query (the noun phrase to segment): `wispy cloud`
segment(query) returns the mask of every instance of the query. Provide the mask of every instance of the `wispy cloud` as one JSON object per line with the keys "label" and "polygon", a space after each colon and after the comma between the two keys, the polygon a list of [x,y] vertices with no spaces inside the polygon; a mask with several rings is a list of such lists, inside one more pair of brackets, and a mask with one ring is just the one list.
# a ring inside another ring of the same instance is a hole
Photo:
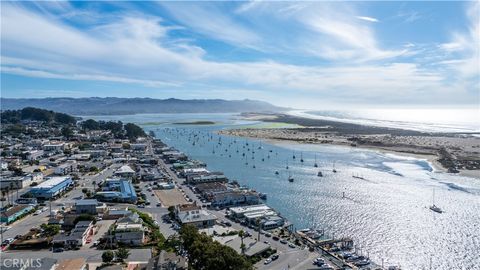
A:
{"label": "wispy cloud", "polygon": [[379,20],[375,18],[366,16],[356,16],[356,18],[362,20],[372,22],[379,22]]}
{"label": "wispy cloud", "polygon": [[[431,69],[425,65],[403,59],[404,55],[411,55],[416,46],[411,43],[403,42],[395,46],[386,47],[375,30],[375,18],[362,16],[355,7],[344,3],[341,7],[327,3],[254,3],[235,5],[230,15],[212,3],[188,4],[188,9],[181,7],[187,3],[162,3],[160,8],[165,8],[175,20],[167,22],[167,16],[125,11],[101,24],[88,24],[86,28],[72,24],[62,16],[52,16],[49,9],[39,12],[21,5],[7,3],[2,4],[1,73],[41,78],[110,82],[139,85],[171,91],[189,91],[197,87],[207,95],[223,91],[233,96],[243,94],[264,97],[279,95],[286,97],[301,93],[313,100],[368,103],[373,101],[397,103],[406,102],[430,102],[432,95],[439,102],[469,102],[472,88],[459,80],[450,82],[444,68]],[[450,52],[438,64],[467,76],[471,70],[478,71],[473,65],[478,62],[478,20],[471,14],[471,26],[466,32],[452,33],[451,40],[435,48]],[[255,50],[260,56],[230,60],[217,58],[215,48],[208,51],[197,38],[224,42],[228,51],[246,47]],[[293,58],[299,55],[313,60],[305,64]],[[72,11],[70,6],[67,11],[55,11],[54,15]],[[284,57],[275,58],[275,52]],[[184,35],[176,36],[180,30]]]}

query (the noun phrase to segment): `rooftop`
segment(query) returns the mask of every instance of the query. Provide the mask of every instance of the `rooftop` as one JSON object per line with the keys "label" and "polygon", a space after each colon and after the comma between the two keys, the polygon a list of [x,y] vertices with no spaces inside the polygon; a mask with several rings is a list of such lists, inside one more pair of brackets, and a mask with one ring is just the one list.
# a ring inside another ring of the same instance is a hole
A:
{"label": "rooftop", "polygon": [[53,177],[41,183],[35,187],[33,188],[40,189],[50,189],[58,185],[68,179],[70,179],[70,176],[62,176],[60,177]]}
{"label": "rooftop", "polygon": [[86,260],[83,258],[77,258],[73,259],[67,259],[60,262],[56,268],[56,270],[78,270],[83,269],[86,263]]}

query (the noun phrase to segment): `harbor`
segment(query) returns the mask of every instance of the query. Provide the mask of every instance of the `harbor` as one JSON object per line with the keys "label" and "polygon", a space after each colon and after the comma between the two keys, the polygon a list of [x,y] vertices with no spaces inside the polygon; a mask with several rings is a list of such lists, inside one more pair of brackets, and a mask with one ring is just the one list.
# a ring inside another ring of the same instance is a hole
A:
{"label": "harbor", "polygon": [[[430,269],[449,269],[463,267],[468,269],[480,263],[477,257],[468,256],[474,253],[478,246],[471,237],[479,232],[474,225],[478,223],[478,210],[471,200],[479,202],[480,186],[475,179],[434,172],[428,160],[348,147],[281,142],[221,135],[218,131],[231,128],[253,127],[262,123],[238,119],[234,114],[205,114],[189,115],[154,114],[121,116],[125,120],[137,123],[147,131],[153,131],[157,137],[167,144],[188,155],[191,159],[200,160],[208,165],[207,170],[220,171],[230,179],[235,179],[240,185],[249,187],[267,195],[266,203],[295,225],[295,230],[306,228],[323,229],[326,235],[341,237],[351,236],[359,250],[377,264],[399,266],[403,269]],[[211,120],[216,125],[180,125],[171,123],[194,121],[193,120]],[[435,203],[444,213],[439,214],[429,209],[432,204],[432,191],[435,187]],[[96,119],[117,120],[120,116],[101,116]],[[245,143],[255,147],[253,155],[244,148]],[[292,176],[295,182],[288,182],[288,171]],[[452,254],[467,254],[467,257],[456,257]],[[459,240],[452,245],[453,238]],[[302,154],[304,162],[299,162]],[[364,180],[352,176],[362,176]]]}
{"label": "harbor", "polygon": [[[173,165],[167,167],[174,169],[173,175],[181,176],[173,178],[177,184],[184,185],[194,192],[199,204],[206,207],[220,219],[227,219],[244,227],[245,231],[252,230],[252,234],[257,244],[262,242],[270,244],[270,242],[262,239],[271,239],[281,245],[307,250],[312,254],[317,254],[310,266],[319,269],[386,269],[370,260],[367,255],[358,250],[353,239],[349,237],[331,235],[327,235],[323,229],[302,229],[296,230],[295,224],[279,214],[276,210],[265,205],[274,195],[269,196],[265,193],[260,193],[245,186],[240,186],[236,180],[229,181],[223,177],[223,173],[219,171],[211,172],[205,169],[209,165],[197,160],[191,160],[188,156],[174,148],[165,146],[160,150],[166,162]],[[259,159],[265,161],[265,153],[259,154],[263,149],[262,145],[254,146],[244,142],[241,148],[248,152],[252,152],[251,160],[255,160],[255,152],[263,158]],[[191,133],[189,141],[194,145],[203,143],[197,133]],[[250,199],[231,201],[233,191],[239,196],[250,194]],[[220,140],[214,143],[219,146],[212,148],[212,154],[216,150],[222,152],[221,155],[230,151],[222,151],[221,147],[224,143]],[[219,204],[219,193],[225,202],[225,194],[229,197],[228,203]],[[234,153],[245,157],[244,153],[235,147]],[[287,267],[297,269],[305,269],[293,263]],[[167,131],[172,135],[182,131],[172,129]],[[274,151],[267,150],[267,158],[271,158],[270,154],[275,155]],[[228,143],[229,148],[236,145],[237,140]],[[269,265],[273,261],[267,258],[263,265]],[[206,138],[207,142],[213,140],[213,134]],[[387,269],[401,269],[395,266],[391,266]],[[162,196],[158,196],[163,203]],[[223,220],[220,224],[227,224]],[[300,155],[302,163],[303,154]],[[244,163],[248,163],[246,157]],[[254,164],[251,169],[255,169]]]}

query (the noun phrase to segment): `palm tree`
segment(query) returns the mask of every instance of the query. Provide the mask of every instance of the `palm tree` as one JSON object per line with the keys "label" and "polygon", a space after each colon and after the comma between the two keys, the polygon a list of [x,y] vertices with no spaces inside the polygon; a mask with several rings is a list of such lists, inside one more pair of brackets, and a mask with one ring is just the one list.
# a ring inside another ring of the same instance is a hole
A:
{"label": "palm tree", "polygon": [[245,246],[243,240],[245,236],[245,232],[242,230],[240,230],[238,234],[241,239],[241,244],[240,249],[241,247],[241,253],[244,254],[245,248]]}
{"label": "palm tree", "polygon": [[10,187],[6,187],[5,191],[7,198],[7,205],[10,205],[10,196],[9,198]]}
{"label": "palm tree", "polygon": [[96,181],[92,181],[93,189],[94,193],[96,189]]}
{"label": "palm tree", "polygon": [[1,197],[2,197],[0,201],[1,201],[1,209],[3,209],[4,203],[3,202],[5,199],[6,192],[7,191],[3,190],[1,192]]}
{"label": "palm tree", "polygon": [[10,182],[9,187],[10,185],[10,189],[12,192],[12,205],[14,201],[13,194],[14,186],[13,182]]}

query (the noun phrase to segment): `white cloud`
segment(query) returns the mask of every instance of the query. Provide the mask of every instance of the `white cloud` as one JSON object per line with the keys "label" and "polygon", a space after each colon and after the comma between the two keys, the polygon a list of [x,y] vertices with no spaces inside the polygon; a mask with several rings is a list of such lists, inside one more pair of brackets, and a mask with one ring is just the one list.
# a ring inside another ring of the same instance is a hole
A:
{"label": "white cloud", "polygon": [[[224,62],[207,60],[207,52],[185,40],[172,39],[169,35],[170,27],[163,26],[161,18],[146,16],[141,17],[127,14],[117,20],[82,31],[54,18],[39,15],[17,6],[5,4],[2,8],[2,68],[1,72],[34,77],[79,80],[93,80],[140,84],[162,89],[187,89],[193,85],[203,84],[204,89],[245,89],[255,89],[256,96],[261,96],[258,92],[271,93],[278,91],[286,95],[301,93],[323,100],[358,101],[363,102],[422,102],[429,101],[433,96],[446,101],[468,99],[463,85],[446,85],[442,73],[425,70],[416,64],[395,62],[383,64],[350,62],[346,65],[324,66],[305,66],[281,63],[269,60],[261,60],[246,62]],[[294,8],[289,15],[312,29],[318,35],[331,38],[331,43],[309,46],[324,57],[347,59],[384,59],[402,53],[380,49],[372,30],[367,26],[353,22],[355,17],[349,11],[346,17],[335,14],[321,15]],[[200,26],[205,30],[208,26]]]}
{"label": "white cloud", "polygon": [[195,31],[211,38],[229,43],[238,46],[242,46],[256,48],[260,42],[261,38],[254,32],[243,26],[220,10],[213,4],[205,2],[201,5],[192,5],[191,3],[171,2],[158,3],[165,9],[177,20],[182,24]]}
{"label": "white cloud", "polygon": [[370,22],[379,22],[379,20],[375,18],[366,16],[356,16],[356,18],[362,20]]}
{"label": "white cloud", "polygon": [[446,43],[440,44],[439,48],[451,55],[439,63],[444,65],[449,69],[454,71],[460,80],[464,80],[473,79],[473,83],[478,87],[480,87],[480,12],[480,2],[476,1],[469,4],[466,11],[469,24],[466,31],[456,31],[451,34],[451,40]]}

